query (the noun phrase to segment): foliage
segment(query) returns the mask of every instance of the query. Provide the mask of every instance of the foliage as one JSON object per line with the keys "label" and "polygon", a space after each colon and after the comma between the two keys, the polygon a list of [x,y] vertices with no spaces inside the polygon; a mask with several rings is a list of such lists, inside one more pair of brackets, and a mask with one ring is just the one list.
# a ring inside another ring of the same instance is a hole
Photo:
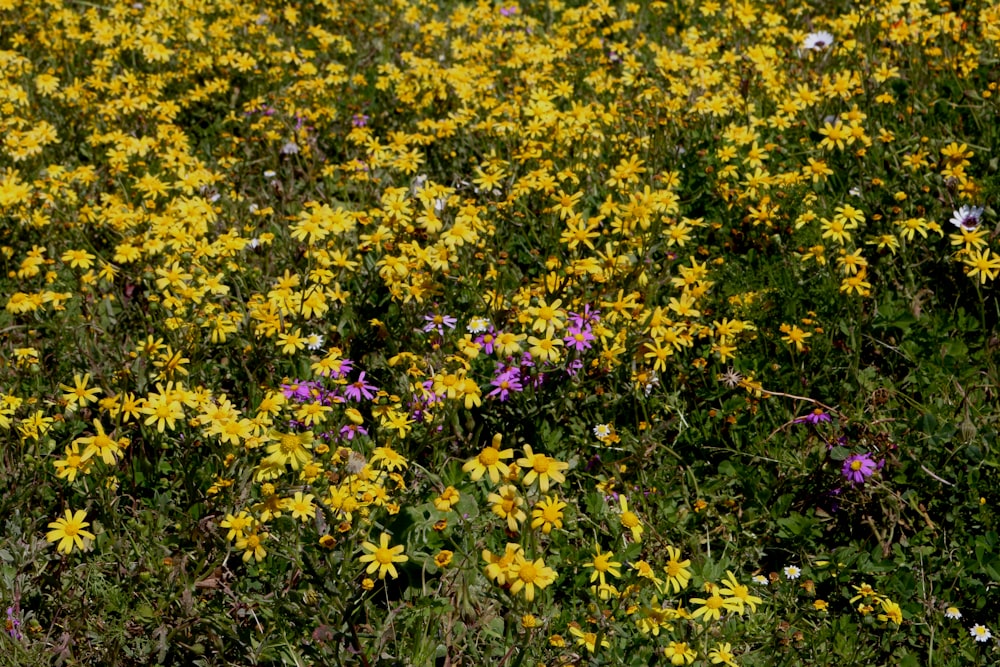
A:
{"label": "foliage", "polygon": [[998,176],[995,66],[1000,56],[1000,6],[990,2],[767,3],[756,1],[448,3],[371,1],[83,3],[2,2],[0,197],[0,430],[2,434],[0,588],[7,624],[0,643],[4,664],[284,664],[965,665],[997,662],[1000,597],[998,418]]}

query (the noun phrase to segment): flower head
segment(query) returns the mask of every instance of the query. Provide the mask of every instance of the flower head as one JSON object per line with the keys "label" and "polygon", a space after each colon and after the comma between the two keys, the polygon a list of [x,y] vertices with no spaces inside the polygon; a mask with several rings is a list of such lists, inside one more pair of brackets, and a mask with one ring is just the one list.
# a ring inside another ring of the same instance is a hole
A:
{"label": "flower head", "polygon": [[842,474],[846,479],[854,484],[863,484],[879,467],[877,463],[872,459],[869,453],[853,455],[844,460],[842,470]]}
{"label": "flower head", "polygon": [[808,34],[805,38],[802,45],[802,49],[809,50],[820,51],[832,46],[835,40],[833,35],[825,31],[819,31]]}
{"label": "flower head", "polygon": [[974,230],[979,227],[984,209],[983,207],[970,206],[963,205],[959,209],[954,211],[950,221],[952,225],[964,230]]}
{"label": "flower head", "polygon": [[378,546],[368,541],[362,543],[362,548],[366,553],[358,558],[363,563],[368,563],[366,574],[373,574],[377,571],[380,579],[384,579],[387,573],[394,579],[398,577],[398,572],[394,564],[408,561],[408,556],[403,554],[404,546],[398,545],[390,547],[390,536],[382,532]]}
{"label": "flower head", "polygon": [[970,635],[978,642],[986,642],[993,637],[990,631],[987,627],[980,624],[974,624],[970,629]]}
{"label": "flower head", "polygon": [[67,509],[64,517],[48,524],[50,530],[45,537],[49,543],[58,542],[57,551],[67,554],[71,553],[74,546],[81,550],[85,548],[85,540],[89,541],[94,539],[96,535],[83,529],[91,524],[85,521],[87,513],[83,510],[73,511]]}

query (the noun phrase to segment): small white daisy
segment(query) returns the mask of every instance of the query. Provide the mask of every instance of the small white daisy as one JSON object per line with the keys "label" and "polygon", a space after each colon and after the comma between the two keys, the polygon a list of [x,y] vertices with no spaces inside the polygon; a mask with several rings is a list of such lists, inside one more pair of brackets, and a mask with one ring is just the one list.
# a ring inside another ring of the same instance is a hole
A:
{"label": "small white daisy", "polygon": [[752,577],[752,581],[757,584],[766,586],[770,584],[768,578],[763,575],[758,574]]}
{"label": "small white daisy", "polygon": [[280,150],[281,154],[286,155],[291,155],[299,153],[300,149],[298,145],[293,141],[289,141],[284,144]]}
{"label": "small white daisy", "polygon": [[802,49],[819,51],[827,48],[833,44],[835,40],[831,33],[824,31],[818,31],[807,35],[803,42]]}
{"label": "small white daisy", "polygon": [[958,608],[953,606],[949,606],[951,607],[947,607],[944,614],[946,618],[953,619],[958,619],[962,618],[962,614]]}
{"label": "small white daisy", "polygon": [[321,348],[324,342],[323,336],[319,334],[312,334],[307,337],[307,348],[310,350],[317,350]]}
{"label": "small white daisy", "polygon": [[985,626],[978,624],[974,624],[970,630],[970,635],[978,642],[985,642],[992,638],[992,635],[989,629]]}
{"label": "small white daisy", "polygon": [[612,430],[609,424],[597,424],[593,429],[594,434],[597,438],[602,439],[606,438],[611,435]]}
{"label": "small white daisy", "polygon": [[490,323],[488,319],[478,316],[476,316],[471,318],[467,326],[467,330],[471,333],[475,334],[482,333],[488,330]]}
{"label": "small white daisy", "polygon": [[791,565],[784,567],[783,572],[787,579],[793,580],[799,578],[801,574],[801,570],[798,566]]}

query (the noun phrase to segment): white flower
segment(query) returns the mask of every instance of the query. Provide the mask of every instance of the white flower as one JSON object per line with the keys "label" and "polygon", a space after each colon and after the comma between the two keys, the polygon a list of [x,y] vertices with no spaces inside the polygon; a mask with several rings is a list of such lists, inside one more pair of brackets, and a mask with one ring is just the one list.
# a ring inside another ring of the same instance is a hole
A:
{"label": "white flower", "polygon": [[752,577],[752,581],[757,584],[766,586],[770,584],[768,578],[763,575],[758,574]]}
{"label": "white flower", "polygon": [[298,145],[293,141],[288,141],[281,147],[280,152],[284,155],[289,155],[298,153],[300,149]]}
{"label": "white flower", "polygon": [[802,49],[820,51],[832,45],[835,41],[833,35],[825,31],[818,31],[807,35],[803,42]]}
{"label": "white flower", "polygon": [[476,334],[486,332],[490,325],[490,323],[488,319],[478,316],[472,317],[467,325],[467,330],[471,333]]}
{"label": "white flower", "polygon": [[968,206],[964,205],[954,212],[950,222],[955,226],[967,230],[975,230],[980,224],[982,215],[984,211],[983,207]]}
{"label": "white flower", "polygon": [[323,336],[319,334],[312,334],[307,337],[307,348],[310,350],[317,350],[321,348],[324,342]]}
{"label": "white flower", "polygon": [[963,616],[960,611],[957,607],[951,606],[945,609],[945,617],[951,619],[959,619]]}
{"label": "white flower", "polygon": [[256,249],[257,248],[261,245],[260,240],[260,239],[255,237],[249,240],[247,245],[252,249]]}
{"label": "white flower", "polygon": [[799,567],[792,565],[784,567],[783,572],[787,579],[793,580],[799,578],[801,574],[801,571]]}
{"label": "white flower", "polygon": [[974,624],[970,630],[970,635],[978,642],[985,642],[992,638],[992,634],[988,628],[979,624]]}
{"label": "white flower", "polygon": [[271,179],[275,177],[276,176],[276,172],[272,170],[267,170],[263,172],[263,176],[267,179]]}
{"label": "white flower", "polygon": [[597,438],[602,439],[606,438],[611,435],[612,430],[609,424],[597,424],[593,429],[594,434]]}

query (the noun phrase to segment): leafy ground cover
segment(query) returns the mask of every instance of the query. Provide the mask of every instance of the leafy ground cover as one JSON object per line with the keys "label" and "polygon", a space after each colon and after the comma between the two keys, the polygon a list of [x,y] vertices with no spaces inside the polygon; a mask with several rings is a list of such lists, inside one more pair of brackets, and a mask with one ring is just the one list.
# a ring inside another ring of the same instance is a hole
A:
{"label": "leafy ground cover", "polygon": [[1000,6],[989,2],[615,2],[189,1],[103,2],[0,2],[0,438],[0,599],[7,613],[0,646],[3,664],[700,665],[984,665],[997,663],[1000,614],[998,339],[997,100]]}

